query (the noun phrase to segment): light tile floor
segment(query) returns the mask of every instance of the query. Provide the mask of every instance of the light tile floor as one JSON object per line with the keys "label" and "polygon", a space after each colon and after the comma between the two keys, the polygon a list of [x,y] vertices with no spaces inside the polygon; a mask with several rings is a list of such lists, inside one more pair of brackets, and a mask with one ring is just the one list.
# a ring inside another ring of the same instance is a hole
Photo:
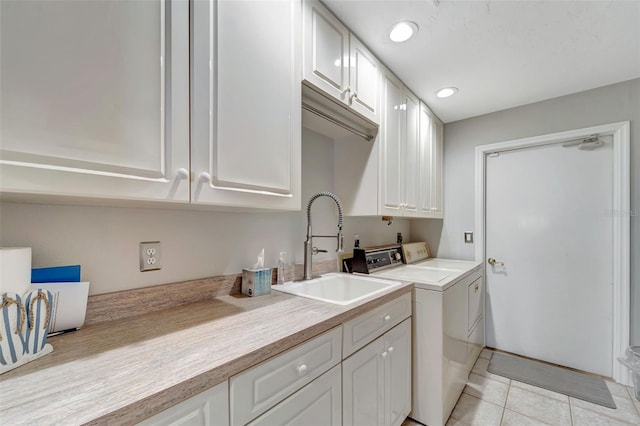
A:
{"label": "light tile floor", "polygon": [[[492,374],[487,371],[491,351],[484,348],[470,375],[469,380],[448,421],[446,426],[521,426],[556,425],[561,426],[640,425],[640,402],[635,399],[633,388],[629,388],[610,381],[606,381],[618,409],[611,409],[570,397],[564,395]],[[402,426],[414,426],[419,424],[407,419]]]}

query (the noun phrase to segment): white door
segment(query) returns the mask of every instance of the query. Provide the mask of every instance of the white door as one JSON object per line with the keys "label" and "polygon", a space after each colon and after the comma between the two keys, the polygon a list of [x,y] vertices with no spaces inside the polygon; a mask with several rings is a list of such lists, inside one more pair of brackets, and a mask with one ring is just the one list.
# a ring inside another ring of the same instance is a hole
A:
{"label": "white door", "polygon": [[613,231],[611,218],[613,179],[613,150],[611,137],[603,137],[604,144],[584,146],[582,150],[577,145],[566,147],[559,143],[532,148],[501,152],[486,157],[486,257],[498,261],[494,266],[487,265],[486,340],[488,346],[534,358],[606,376],[612,376]]}

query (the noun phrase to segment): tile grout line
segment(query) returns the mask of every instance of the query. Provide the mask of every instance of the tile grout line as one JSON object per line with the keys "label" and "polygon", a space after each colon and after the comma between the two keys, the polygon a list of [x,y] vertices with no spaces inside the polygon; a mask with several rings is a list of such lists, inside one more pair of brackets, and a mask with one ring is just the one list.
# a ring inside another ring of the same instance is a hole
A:
{"label": "tile grout line", "polygon": [[572,426],[574,425],[573,418],[573,412],[571,400],[571,397],[567,397],[569,409],[570,418],[570,422]]}
{"label": "tile grout line", "polygon": [[511,385],[513,381],[513,380],[510,379],[508,385],[508,387],[506,397],[505,399],[501,417],[500,421],[500,425],[502,425],[503,422],[506,409],[507,402],[509,397],[509,394],[511,389]]}

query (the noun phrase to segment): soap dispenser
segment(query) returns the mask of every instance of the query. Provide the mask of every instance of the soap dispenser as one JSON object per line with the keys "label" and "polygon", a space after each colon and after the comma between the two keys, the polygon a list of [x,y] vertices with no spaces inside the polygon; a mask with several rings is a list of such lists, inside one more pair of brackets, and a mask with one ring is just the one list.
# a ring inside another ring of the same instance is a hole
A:
{"label": "soap dispenser", "polygon": [[286,252],[280,252],[279,257],[279,259],[277,265],[277,284],[284,284],[285,282],[285,268]]}

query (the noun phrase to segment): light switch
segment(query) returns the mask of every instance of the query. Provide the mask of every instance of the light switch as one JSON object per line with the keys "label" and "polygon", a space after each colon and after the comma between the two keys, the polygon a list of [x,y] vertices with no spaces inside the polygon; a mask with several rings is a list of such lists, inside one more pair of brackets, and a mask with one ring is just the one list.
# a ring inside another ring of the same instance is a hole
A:
{"label": "light switch", "polygon": [[473,243],[473,232],[464,232],[464,242],[468,244]]}

